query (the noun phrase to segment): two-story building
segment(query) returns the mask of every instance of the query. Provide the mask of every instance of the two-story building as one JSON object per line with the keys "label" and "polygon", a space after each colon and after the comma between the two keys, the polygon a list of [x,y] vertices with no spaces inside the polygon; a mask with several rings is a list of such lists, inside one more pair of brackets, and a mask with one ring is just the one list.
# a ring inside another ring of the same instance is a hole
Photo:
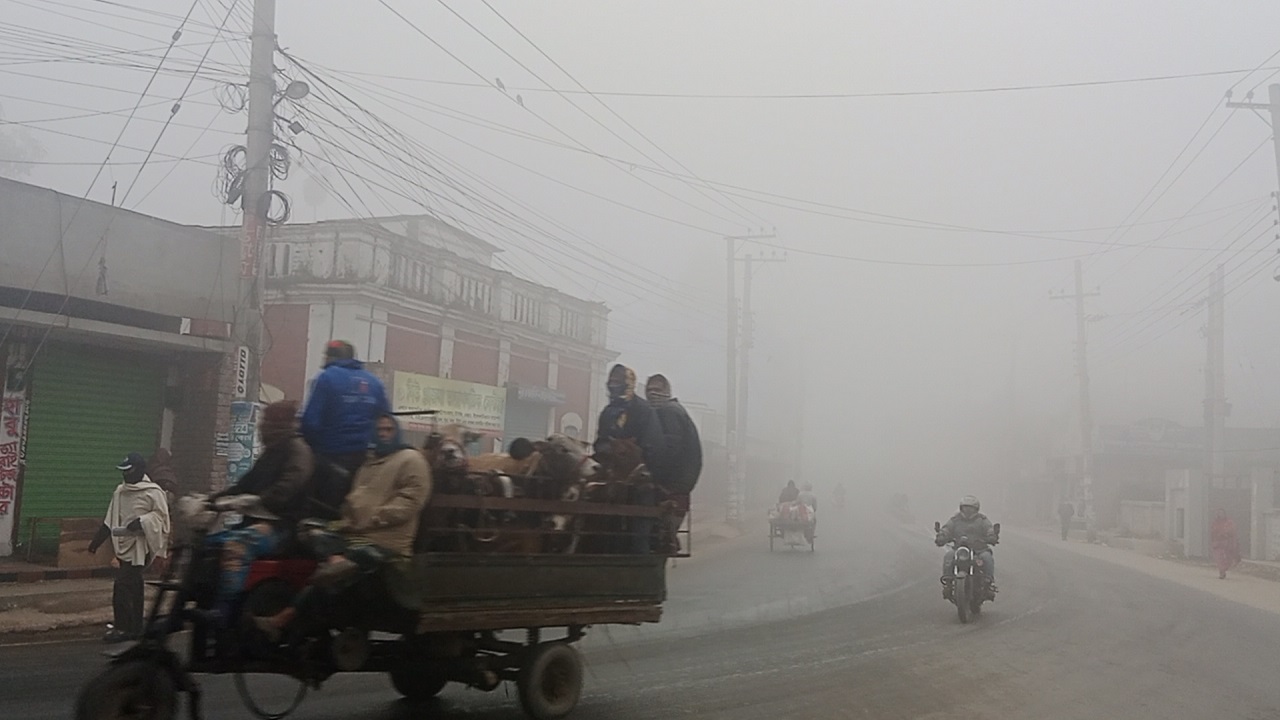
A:
{"label": "two-story building", "polygon": [[[607,309],[493,267],[499,247],[431,216],[401,216],[372,219],[342,219],[272,228],[265,247],[266,304],[263,382],[281,396],[304,399],[309,381],[321,368],[324,344],[333,338],[352,342],[360,358],[384,379],[397,410],[439,410],[435,423],[462,423],[486,436],[486,451],[518,436],[543,437],[554,430],[587,439],[604,398],[606,365],[617,355],[607,350]],[[407,418],[406,427],[416,441],[431,428],[432,419]]]}
{"label": "two-story building", "polygon": [[12,180],[0,179],[0,368],[4,369],[0,425],[0,557],[34,537],[43,549],[58,538],[60,523],[74,518],[101,519],[121,474],[114,468],[129,451],[150,455],[159,448],[171,449],[180,486],[201,492],[226,481],[227,448],[231,406],[229,346],[236,291],[238,246],[220,235]]}

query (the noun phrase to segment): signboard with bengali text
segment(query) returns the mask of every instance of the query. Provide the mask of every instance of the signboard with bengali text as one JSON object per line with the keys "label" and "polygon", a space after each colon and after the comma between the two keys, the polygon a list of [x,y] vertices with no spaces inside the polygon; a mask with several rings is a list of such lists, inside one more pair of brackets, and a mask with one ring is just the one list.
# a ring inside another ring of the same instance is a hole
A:
{"label": "signboard with bengali text", "polygon": [[[398,412],[421,410],[436,410],[435,422],[439,425],[459,424],[479,432],[500,434],[503,427],[507,392],[505,388],[399,371],[395,371],[393,383],[393,409]],[[420,432],[431,431],[432,419],[426,416],[407,416],[401,419],[405,429]]]}

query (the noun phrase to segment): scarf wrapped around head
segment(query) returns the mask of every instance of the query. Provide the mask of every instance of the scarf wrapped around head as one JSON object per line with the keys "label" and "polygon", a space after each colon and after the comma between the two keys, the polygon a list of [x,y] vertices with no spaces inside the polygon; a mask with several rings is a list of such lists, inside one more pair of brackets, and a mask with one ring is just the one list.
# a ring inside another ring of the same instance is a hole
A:
{"label": "scarf wrapped around head", "polygon": [[[634,370],[622,364],[617,364],[609,372],[607,387],[611,400],[620,401],[629,401],[634,397],[637,379]],[[624,376],[620,383],[617,378],[620,373]]]}
{"label": "scarf wrapped around head", "polygon": [[386,457],[400,450],[412,447],[403,441],[401,426],[397,418],[391,415],[384,415],[383,417],[390,420],[395,426],[396,430],[394,437],[389,441],[385,442],[380,439],[375,430],[375,435],[371,444],[371,449],[376,456],[381,457]]}
{"label": "scarf wrapped around head", "polygon": [[650,405],[657,407],[667,404],[672,401],[672,390],[669,382],[662,374],[656,374],[649,377],[646,383],[645,392],[645,396]]}
{"label": "scarf wrapped around head", "polygon": [[270,447],[294,436],[297,432],[296,426],[299,404],[294,400],[282,400],[270,404],[264,407],[262,421],[260,427],[260,433],[264,446]]}

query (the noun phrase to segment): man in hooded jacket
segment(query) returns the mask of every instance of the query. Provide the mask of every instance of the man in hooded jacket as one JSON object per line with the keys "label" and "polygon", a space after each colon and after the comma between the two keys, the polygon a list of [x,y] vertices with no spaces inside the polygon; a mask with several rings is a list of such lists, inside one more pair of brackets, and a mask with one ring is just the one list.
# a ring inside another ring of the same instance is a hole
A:
{"label": "man in hooded jacket", "polygon": [[655,374],[646,381],[645,398],[653,409],[662,433],[661,458],[651,470],[656,484],[666,493],[668,501],[674,505],[668,524],[666,538],[670,550],[678,551],[679,547],[676,533],[689,509],[690,496],[700,476],[703,461],[701,442],[697,427],[685,409],[673,395],[670,383],[662,374]]}
{"label": "man in hooded jacket", "polygon": [[104,638],[104,642],[113,643],[140,637],[144,628],[144,592],[143,571],[154,559],[167,557],[171,530],[169,510],[165,491],[147,477],[145,460],[140,453],[132,452],[115,468],[123,474],[123,481],[115,490],[101,526],[87,549],[92,554],[110,538],[118,567],[113,589],[114,625]]}
{"label": "man in hooded jacket", "polygon": [[348,342],[336,340],[326,345],[324,370],[314,380],[310,397],[301,417],[301,433],[317,456],[318,473],[313,500],[327,511],[319,514],[329,518],[336,517],[337,508],[350,488],[353,476],[364,461],[377,418],[392,411],[383,384],[356,359],[354,347]]}
{"label": "man in hooded jacket", "polygon": [[[664,460],[662,428],[652,407],[636,393],[636,375],[633,370],[618,363],[611,370],[606,383],[610,401],[600,414],[596,446],[598,452],[604,449],[609,441],[615,439],[633,439],[640,448],[647,468],[656,478],[655,468],[661,468]],[[633,518],[631,522],[632,534],[631,552],[641,554],[650,552],[654,518]],[[652,506],[656,504],[656,494],[651,483],[635,486],[631,501],[637,505]]]}

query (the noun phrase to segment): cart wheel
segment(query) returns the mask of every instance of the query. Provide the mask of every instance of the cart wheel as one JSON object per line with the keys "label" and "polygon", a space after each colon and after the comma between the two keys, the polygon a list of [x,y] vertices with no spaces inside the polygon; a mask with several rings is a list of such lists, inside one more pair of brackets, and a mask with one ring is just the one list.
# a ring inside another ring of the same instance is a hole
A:
{"label": "cart wheel", "polygon": [[410,701],[417,702],[428,700],[438,695],[448,683],[448,679],[441,673],[427,669],[421,665],[409,663],[392,666],[388,674],[392,685],[397,692]]}
{"label": "cart wheel", "polygon": [[[234,676],[234,684],[244,706],[253,715],[261,720],[282,720],[295,712],[307,696],[308,686],[304,681],[286,676],[272,675],[249,674],[237,672]],[[285,702],[273,703],[268,707],[258,698],[262,697],[273,698],[288,698]],[[256,690],[250,686],[249,677],[256,677],[260,686]],[[265,687],[260,685],[265,681]]]}
{"label": "cart wheel", "polygon": [[535,720],[553,720],[567,716],[577,706],[583,686],[583,665],[579,653],[566,643],[556,642],[536,646],[520,669],[517,682],[518,692],[522,707],[527,715]]}
{"label": "cart wheel", "polygon": [[173,720],[176,715],[176,691],[172,677],[167,671],[155,664],[143,661],[133,661],[112,666],[91,680],[81,691],[77,699],[75,714],[76,720],[134,719],[139,720]]}

